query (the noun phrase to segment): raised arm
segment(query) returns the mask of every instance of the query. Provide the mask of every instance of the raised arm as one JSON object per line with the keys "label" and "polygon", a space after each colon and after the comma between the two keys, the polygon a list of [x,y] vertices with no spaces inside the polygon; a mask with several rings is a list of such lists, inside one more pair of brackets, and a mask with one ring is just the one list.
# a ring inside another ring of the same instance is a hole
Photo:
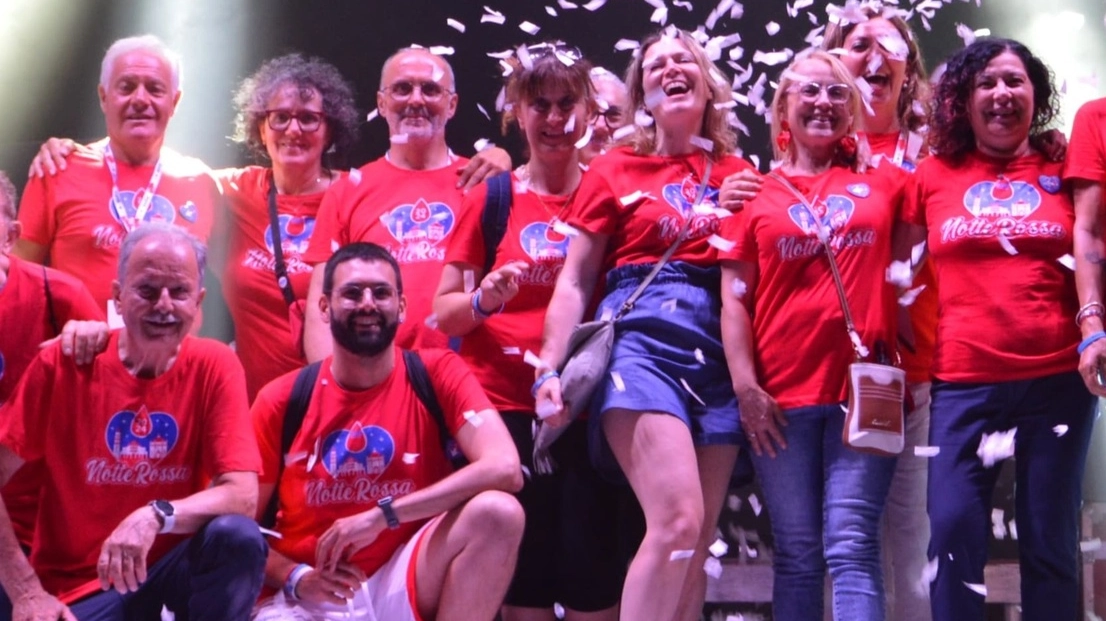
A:
{"label": "raised arm", "polygon": [[[440,283],[434,299],[434,311],[437,316],[439,330],[450,336],[462,336],[470,332],[486,319],[497,312],[508,302],[516,296],[519,290],[518,278],[529,266],[525,261],[511,261],[485,275],[479,267],[465,263],[450,263],[444,266]],[[466,291],[466,273],[476,287],[470,291]]]}

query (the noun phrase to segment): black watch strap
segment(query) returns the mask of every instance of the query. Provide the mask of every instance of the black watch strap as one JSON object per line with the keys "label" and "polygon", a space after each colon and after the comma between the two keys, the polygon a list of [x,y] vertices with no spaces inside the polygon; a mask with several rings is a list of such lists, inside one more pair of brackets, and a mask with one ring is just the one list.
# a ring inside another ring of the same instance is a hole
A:
{"label": "black watch strap", "polygon": [[377,504],[381,510],[386,520],[388,528],[393,530],[400,527],[400,522],[392,505],[393,500],[392,496],[388,496],[379,500]]}

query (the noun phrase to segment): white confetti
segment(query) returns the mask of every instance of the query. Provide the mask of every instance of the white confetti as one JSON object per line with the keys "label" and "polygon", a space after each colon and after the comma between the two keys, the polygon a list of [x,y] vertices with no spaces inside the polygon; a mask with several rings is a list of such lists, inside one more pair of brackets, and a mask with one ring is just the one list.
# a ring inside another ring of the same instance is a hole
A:
{"label": "white confetti", "polygon": [[362,174],[360,170],[355,168],[351,168],[348,173],[348,178],[351,184],[355,186],[360,184],[362,178]]}
{"label": "white confetti", "polygon": [[[590,142],[592,138],[593,134],[593,129],[590,124],[586,126],[583,136],[574,143],[574,147],[577,149],[582,149],[586,147]],[[573,119],[576,117],[572,117]]]}
{"label": "white confetti", "polygon": [[922,241],[914,246],[911,251],[911,264],[915,266],[920,264],[924,256],[926,249],[926,242]]}
{"label": "white confetti", "polygon": [[748,498],[748,502],[750,506],[753,511],[755,516],[759,516],[763,509],[758,497],[754,494],[750,494]]}
{"label": "white confetti", "polygon": [[964,582],[964,584],[967,588],[980,595],[986,598],[987,592],[987,588],[984,584],[980,584]]}
{"label": "white confetti", "polygon": [[340,248],[341,247],[337,240],[332,239],[330,243],[331,252],[337,252]]}
{"label": "white confetti", "polygon": [[470,293],[474,290],[476,286],[475,279],[475,274],[473,270],[464,270],[463,275],[463,284],[465,293]]}
{"label": "white confetti", "polygon": [[506,22],[506,18],[503,14],[484,5],[485,12],[482,16],[480,22],[483,23],[488,22],[502,25]]}
{"label": "white confetti", "polygon": [[850,330],[849,335],[856,351],[862,358],[867,358],[869,354],[869,350],[863,344],[858,333],[854,330]]}
{"label": "white confetti", "polygon": [[558,413],[558,408],[551,402],[547,401],[538,402],[535,413],[539,420],[543,420]]}
{"label": "white confetti", "polygon": [[722,576],[723,570],[722,564],[717,558],[711,557],[705,558],[704,567],[704,571],[711,579],[718,579]]}
{"label": "white confetti", "polygon": [[283,539],[283,535],[277,531],[258,526],[262,535],[279,539]]}
{"label": "white confetti", "polygon": [[1053,427],[1052,430],[1058,437],[1062,437],[1069,431],[1069,426],[1065,424],[1060,424]]}
{"label": "white confetti", "polygon": [[923,569],[916,585],[915,591],[919,596],[928,597],[931,583],[935,580],[938,570],[938,557],[929,560]]}
{"label": "white confetti", "polygon": [[886,281],[891,284],[905,289],[910,287],[912,283],[912,272],[910,264],[905,261],[893,261],[886,271]]}
{"label": "white confetti", "polygon": [[660,305],[661,309],[667,312],[675,312],[678,306],[678,300],[674,298],[667,300]]}
{"label": "white confetti", "polygon": [[656,200],[651,194],[637,190],[630,194],[620,197],[619,201],[622,206],[625,207],[644,199]]}
{"label": "white confetti", "polygon": [[527,349],[522,356],[525,363],[537,369],[549,369],[550,365],[546,364],[538,355],[534,354],[531,350]]}
{"label": "white confetti", "polygon": [[506,347],[502,347],[502,350],[505,355],[521,355],[522,353],[520,348],[516,346],[510,346]]}
{"label": "white confetti", "polygon": [[418,453],[411,453],[407,452],[403,455],[402,462],[409,465],[415,463],[418,458],[420,454]]}
{"label": "white confetti", "polygon": [[466,32],[465,31],[465,25],[461,22],[455,19],[451,18],[446,18],[447,25],[462,33]]}
{"label": "white confetti", "polygon": [[606,4],[607,0],[593,0],[587,3],[582,7],[586,10],[594,12],[605,4]]}
{"label": "white confetti", "polygon": [[731,291],[736,298],[742,299],[747,292],[747,284],[742,280],[736,277],[731,284]]}
{"label": "white confetti", "polygon": [[300,452],[286,454],[284,457],[284,462],[285,468],[300,461],[307,459],[308,455],[307,451],[298,451]]}
{"label": "white confetti", "polygon": [[697,135],[690,136],[690,142],[695,146],[708,152],[712,152],[714,148],[714,144],[713,140]]}
{"label": "white confetti", "polygon": [[708,244],[723,252],[729,252],[735,247],[736,243],[726,239],[714,233],[708,240]]}
{"label": "white confetti", "polygon": [[1070,254],[1066,254],[1056,260],[1070,270],[1075,271],[1075,262],[1074,257]]}
{"label": "white confetti", "polygon": [[[635,126],[646,127],[653,125],[654,119],[648,111],[644,109],[640,109],[635,112],[634,123]],[[627,129],[632,126],[625,126],[619,130]],[[629,132],[632,133],[633,129],[629,129]]]}
{"label": "white confetti", "polygon": [[1086,540],[1080,542],[1080,551],[1086,553],[1095,552],[1102,548],[1102,543],[1101,539],[1096,537],[1092,539]]}
{"label": "white confetti", "polygon": [[659,6],[654,11],[651,16],[649,21],[653,23],[657,23],[658,25],[662,25],[666,24],[668,16],[668,10],[666,6]]}
{"label": "white confetti", "polygon": [[485,138],[479,138],[474,144],[474,151],[478,152],[482,151],[490,146],[496,146]]}
{"label": "white confetti", "polygon": [[898,303],[900,306],[907,307],[911,306],[916,300],[919,295],[926,289],[927,285],[921,285],[921,286],[904,291],[898,298]]}
{"label": "white confetti", "polygon": [[482,104],[478,103],[477,102],[477,107],[483,116],[489,120],[491,120],[490,115]]}
{"label": "white confetti", "polygon": [[620,39],[615,43],[614,48],[617,51],[637,50],[640,46],[639,42],[629,39]]}
{"label": "white confetti", "polygon": [[1005,538],[1007,534],[1006,527],[1004,521],[1004,511],[1001,509],[993,509],[991,517],[992,521],[992,534],[996,540],[1001,540]]}
{"label": "white confetti", "polygon": [[705,406],[705,402],[694,392],[688,383],[684,378],[680,378],[680,381],[685,390],[690,394],[692,398],[696,400],[699,404]]}
{"label": "white confetti", "polygon": [[575,228],[556,218],[553,223],[553,229],[558,233],[570,237],[576,237],[580,232]]}
{"label": "white confetti", "polygon": [[758,50],[754,53],[753,62],[770,66],[776,66],[789,60],[794,54],[792,50],[788,49],[777,51],[766,52]]}
{"label": "white confetti", "polygon": [[572,133],[575,128],[576,118],[575,114],[569,117],[565,125],[563,133],[568,134]]}
{"label": "white confetti", "polygon": [[1009,523],[1009,533],[1011,539],[1017,541],[1018,537],[1016,521],[1017,520],[1011,519]]}
{"label": "white confetti", "polygon": [[1017,250],[1003,233],[999,232],[996,236],[1000,244],[1005,251],[1009,254],[1013,256],[1018,254]]}
{"label": "white confetti", "polygon": [[540,27],[528,21],[524,21],[519,24],[519,29],[531,35],[536,35],[540,31]]}
{"label": "white confetti", "polygon": [[688,549],[686,550],[675,550],[671,552],[669,560],[672,561],[681,560],[691,558],[694,554],[694,550]]}
{"label": "white confetti", "polygon": [[478,413],[472,410],[468,410],[463,413],[463,418],[477,428],[481,426],[484,422],[482,416]]}
{"label": "white confetti", "polygon": [[545,5],[545,9],[548,14],[553,17],[557,17],[558,15],[557,11],[551,6]]}
{"label": "white confetti", "polygon": [[985,467],[991,467],[1001,461],[1014,455],[1015,445],[1016,427],[1011,429],[983,435],[977,453]]}
{"label": "white confetti", "polygon": [[940,452],[940,446],[930,446],[916,445],[914,448],[914,455],[920,457],[924,457],[928,458],[937,456]]}
{"label": "white confetti", "polygon": [[366,116],[366,122],[370,122],[376,119],[379,115],[379,110],[375,108],[369,112]]}
{"label": "white confetti", "polygon": [[623,379],[619,372],[613,370],[610,374],[613,385],[616,392],[625,392],[625,384]]}
{"label": "white confetti", "polygon": [[615,130],[612,135],[612,139],[615,141],[621,140],[629,136],[634,133],[637,129],[635,125],[629,124]]}
{"label": "white confetti", "polygon": [[532,478],[532,475],[530,469],[524,464],[520,466],[521,473],[522,472],[524,476],[524,477],[528,479]]}
{"label": "white confetti", "polygon": [[449,46],[431,46],[429,49],[430,53],[438,56],[442,56],[453,55],[455,51],[453,47]]}
{"label": "white confetti", "polygon": [[724,556],[728,552],[729,548],[728,544],[720,538],[714,541],[709,547],[708,549],[711,555],[717,558]]}
{"label": "white confetti", "polygon": [[436,313],[431,313],[424,321],[424,325],[432,330],[436,330],[438,327],[438,321]]}
{"label": "white confetti", "polygon": [[400,133],[398,134],[394,134],[390,136],[390,142],[397,145],[404,144],[408,144],[408,135],[405,133]]}
{"label": "white confetti", "polygon": [[601,314],[600,321],[609,321],[613,318],[614,314],[613,310],[610,308],[604,308]]}
{"label": "white confetti", "polygon": [[666,96],[663,90],[659,88],[653,89],[645,93],[643,102],[646,109],[651,110],[664,100]]}
{"label": "white confetti", "polygon": [[780,30],[780,26],[776,21],[771,21],[766,24],[765,28],[769,36],[773,36],[777,34]]}
{"label": "white confetti", "polygon": [[704,354],[700,348],[696,348],[694,351],[694,355],[696,359],[701,365],[706,363]]}
{"label": "white confetti", "polygon": [[571,2],[567,0],[558,0],[558,6],[563,9],[568,10],[575,9],[579,8],[578,4]]}

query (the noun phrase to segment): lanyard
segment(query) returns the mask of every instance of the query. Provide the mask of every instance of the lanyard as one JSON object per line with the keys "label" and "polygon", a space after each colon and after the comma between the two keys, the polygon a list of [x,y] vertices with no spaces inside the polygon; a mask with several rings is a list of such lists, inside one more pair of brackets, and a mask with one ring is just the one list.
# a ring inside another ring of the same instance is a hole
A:
{"label": "lanyard", "polygon": [[[112,179],[111,207],[117,218],[128,233],[137,228],[138,224],[144,221],[153,201],[162,173],[162,163],[160,157],[156,163],[150,179],[145,189],[141,191],[134,218],[129,217],[120,195],[118,184],[118,168],[110,144],[105,144],[103,150],[104,160]],[[134,195],[139,198],[139,192]]]}
{"label": "lanyard", "polygon": [[[917,158],[918,153],[922,144],[922,137],[913,132],[908,132],[904,130],[899,134],[893,155],[890,159],[895,165],[901,168],[909,156],[909,161],[914,162]],[[867,134],[863,132],[858,132],[858,136],[868,147],[868,152],[871,152],[871,148],[870,143],[867,138]],[[908,150],[912,152],[908,156]]]}

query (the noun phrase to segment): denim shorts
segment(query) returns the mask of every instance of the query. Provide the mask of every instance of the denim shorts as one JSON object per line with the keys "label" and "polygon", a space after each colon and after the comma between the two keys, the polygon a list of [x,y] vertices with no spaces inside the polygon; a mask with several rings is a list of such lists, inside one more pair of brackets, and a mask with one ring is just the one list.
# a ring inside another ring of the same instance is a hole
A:
{"label": "denim shorts", "polygon": [[[592,399],[590,425],[599,428],[602,414],[610,409],[668,413],[688,424],[695,446],[737,444],[741,434],[737,405],[722,346],[720,328],[720,270],[716,267],[703,268],[682,262],[672,262],[665,265],[636,302],[633,308],[616,323],[615,336],[608,374]],[[652,268],[653,264],[617,267],[607,274],[607,290],[595,317],[614,316]],[[595,450],[606,448],[593,446],[593,459],[598,459]]]}

